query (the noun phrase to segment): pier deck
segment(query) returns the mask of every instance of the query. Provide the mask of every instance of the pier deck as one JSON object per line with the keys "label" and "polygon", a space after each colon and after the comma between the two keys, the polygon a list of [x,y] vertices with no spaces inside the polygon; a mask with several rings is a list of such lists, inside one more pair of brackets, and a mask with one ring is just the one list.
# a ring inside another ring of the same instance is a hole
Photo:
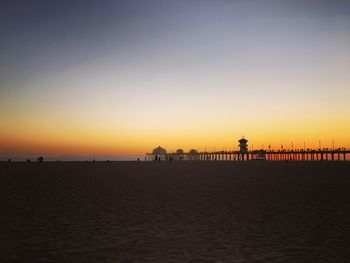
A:
{"label": "pier deck", "polygon": [[221,151],[209,152],[187,153],[169,153],[157,155],[152,153],[146,153],[146,160],[185,160],[208,161],[240,161],[257,160],[280,161],[345,161],[349,160],[350,154],[350,150],[344,149],[340,149],[336,150],[268,150],[259,150],[237,151]]}

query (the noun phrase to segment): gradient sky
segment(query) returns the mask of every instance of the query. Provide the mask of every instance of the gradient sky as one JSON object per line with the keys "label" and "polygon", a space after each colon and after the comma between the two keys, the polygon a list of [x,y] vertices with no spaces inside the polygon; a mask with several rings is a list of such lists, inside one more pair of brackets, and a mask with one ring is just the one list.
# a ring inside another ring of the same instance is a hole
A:
{"label": "gradient sky", "polygon": [[350,147],[350,1],[264,0],[248,1],[239,0],[197,1],[184,0],[168,1],[103,1],[3,0],[0,5],[0,155],[12,155],[113,154],[117,155],[142,154],[160,145],[170,151],[179,148],[205,150],[233,150],[242,134],[249,139],[250,148],[266,147],[270,144],[278,149],[282,143],[287,149],[293,140],[294,147],[317,147],[320,139],[323,147],[331,147],[334,139],[336,147]]}

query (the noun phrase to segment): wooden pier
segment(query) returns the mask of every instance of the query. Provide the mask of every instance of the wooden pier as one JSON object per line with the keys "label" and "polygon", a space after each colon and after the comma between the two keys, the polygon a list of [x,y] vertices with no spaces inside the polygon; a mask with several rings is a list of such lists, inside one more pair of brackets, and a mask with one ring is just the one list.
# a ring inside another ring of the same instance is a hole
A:
{"label": "wooden pier", "polygon": [[199,152],[193,148],[187,153],[180,149],[172,153],[167,153],[165,149],[159,146],[150,153],[146,153],[146,160],[150,160],[159,161],[166,160],[173,161],[171,160],[203,161],[244,161],[255,160],[278,161],[344,161],[349,160],[350,150],[345,148],[335,148],[329,149],[329,148],[309,149],[287,149],[273,150],[269,148],[269,150],[262,149],[256,150],[248,150],[248,140],[243,137],[239,141],[239,151],[229,151]]}
{"label": "wooden pier", "polygon": [[165,160],[184,161],[244,161],[255,160],[278,161],[346,161],[350,159],[350,150],[342,148],[343,149],[327,150],[278,150],[258,150],[236,151],[227,151],[205,152],[195,152],[167,153],[156,154],[154,153],[146,153],[146,160],[152,161],[153,160],[158,160],[167,161]]}

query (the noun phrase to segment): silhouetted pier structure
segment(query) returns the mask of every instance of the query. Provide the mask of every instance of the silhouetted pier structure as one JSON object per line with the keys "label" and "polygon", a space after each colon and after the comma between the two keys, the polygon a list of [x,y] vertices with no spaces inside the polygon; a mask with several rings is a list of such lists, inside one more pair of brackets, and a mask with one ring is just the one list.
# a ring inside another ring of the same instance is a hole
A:
{"label": "silhouetted pier structure", "polygon": [[[173,153],[167,153],[163,155],[159,155],[160,160],[169,160],[170,157],[173,160],[185,160],[208,161],[240,161],[257,160],[280,161],[344,161],[349,160],[350,150],[340,149],[335,150],[273,150],[269,151],[263,150],[256,150],[248,151],[243,153],[239,151],[225,151],[207,152],[187,153],[185,152],[181,154]],[[156,155],[147,152],[146,157],[147,160],[155,160]]]}
{"label": "silhouetted pier structure", "polygon": [[243,138],[239,140],[240,151],[217,151],[209,152],[205,151],[201,152],[193,149],[188,152],[185,152],[181,149],[167,154],[166,150],[160,147],[154,149],[152,153],[146,153],[146,160],[152,161],[153,160],[169,160],[206,161],[243,161],[256,160],[279,161],[345,161],[349,160],[350,154],[350,150],[345,148],[331,149],[326,148],[322,149],[294,149],[290,150],[286,149],[276,150],[267,150],[263,149],[257,150],[248,150],[247,140]]}

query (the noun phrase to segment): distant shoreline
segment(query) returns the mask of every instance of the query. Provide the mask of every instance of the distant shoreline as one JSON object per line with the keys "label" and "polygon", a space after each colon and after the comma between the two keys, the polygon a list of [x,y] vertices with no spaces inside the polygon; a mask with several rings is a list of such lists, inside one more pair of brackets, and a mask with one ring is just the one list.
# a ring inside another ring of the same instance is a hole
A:
{"label": "distant shoreline", "polygon": [[[84,161],[136,161],[139,157],[140,161],[145,160],[145,156],[138,155],[136,156],[55,156],[45,157],[43,154],[44,162],[71,161],[69,162],[75,161],[79,162]],[[26,162],[28,159],[33,162],[37,160],[38,156],[27,156],[29,157],[23,156],[13,156],[15,157],[9,156],[4,156],[0,157],[0,162],[2,161],[7,163],[10,158],[12,162]]]}

